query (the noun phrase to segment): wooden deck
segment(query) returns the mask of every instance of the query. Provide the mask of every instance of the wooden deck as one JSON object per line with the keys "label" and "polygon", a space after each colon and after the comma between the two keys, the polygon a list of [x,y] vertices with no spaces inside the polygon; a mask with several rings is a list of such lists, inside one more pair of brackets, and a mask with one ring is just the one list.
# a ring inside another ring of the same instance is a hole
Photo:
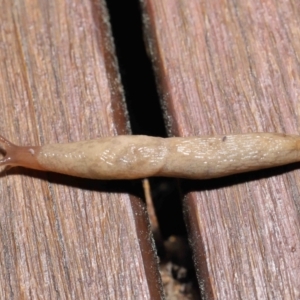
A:
{"label": "wooden deck", "polygon": [[[169,135],[181,136],[266,131],[298,134],[300,130],[299,115],[300,70],[299,66],[300,36],[299,23],[300,5],[294,0],[279,2],[274,0],[262,1],[176,1],[141,0],[145,43],[155,71],[158,89]],[[1,200],[0,215],[0,299],[162,299],[164,295],[146,209],[144,204],[135,192],[140,182],[106,182],[86,180],[60,175],[15,168],[7,171],[0,179]],[[24,145],[74,141],[131,133],[108,16],[104,0],[90,1],[3,0],[1,9],[0,42],[1,133],[14,143]],[[299,164],[210,181],[181,181],[183,206],[202,299],[300,299],[300,217]]]}

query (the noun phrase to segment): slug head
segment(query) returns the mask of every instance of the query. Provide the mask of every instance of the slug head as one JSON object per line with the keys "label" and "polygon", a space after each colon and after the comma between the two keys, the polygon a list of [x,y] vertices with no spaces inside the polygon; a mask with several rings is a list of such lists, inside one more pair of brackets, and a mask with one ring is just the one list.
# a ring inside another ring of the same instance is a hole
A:
{"label": "slug head", "polygon": [[12,143],[2,136],[0,134],[0,151],[3,155],[3,157],[0,161],[0,167],[11,166],[20,166],[35,169],[42,169],[39,164],[37,160],[37,156],[39,152],[41,147],[35,147],[37,146],[32,147],[18,146]]}

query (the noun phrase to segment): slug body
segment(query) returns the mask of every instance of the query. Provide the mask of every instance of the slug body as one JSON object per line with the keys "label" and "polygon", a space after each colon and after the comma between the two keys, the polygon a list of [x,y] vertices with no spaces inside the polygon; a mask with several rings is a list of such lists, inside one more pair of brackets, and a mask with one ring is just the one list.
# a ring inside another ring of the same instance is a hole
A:
{"label": "slug body", "polygon": [[0,136],[1,148],[6,154],[0,162],[0,166],[19,166],[46,171],[50,171],[80,177],[98,179],[134,179],[155,176],[175,177],[195,179],[206,179],[220,177],[228,175],[292,163],[300,160],[300,137],[295,135],[289,135],[270,133],[255,133],[251,134],[240,134],[234,135],[190,137],[184,138],[177,137],[171,138],[164,138],[145,136],[121,136],[64,144],[53,144],[41,146],[27,147],[16,146]]}

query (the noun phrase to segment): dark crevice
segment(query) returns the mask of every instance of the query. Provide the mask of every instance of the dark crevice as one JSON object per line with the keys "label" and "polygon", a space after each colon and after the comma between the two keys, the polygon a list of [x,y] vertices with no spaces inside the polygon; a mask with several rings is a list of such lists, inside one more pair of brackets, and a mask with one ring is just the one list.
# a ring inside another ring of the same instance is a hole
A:
{"label": "dark crevice", "polygon": [[136,0],[127,1],[107,0],[107,4],[110,16],[112,30],[121,77],[122,83],[124,88],[127,107],[129,115],[132,132],[134,134],[141,134],[166,137],[166,132],[162,113],[156,88],[155,80],[150,61],[147,55],[146,55],[142,32],[141,14],[138,1]]}
{"label": "dark crevice", "polygon": [[[154,74],[149,57],[147,56],[145,44],[143,39],[142,16],[138,0],[125,1],[111,0],[106,0],[109,13],[117,57],[128,110],[130,125],[131,123],[132,134],[142,134],[156,136],[166,137],[167,135],[155,80]],[[176,236],[187,240],[187,235],[183,217],[181,198],[179,194],[178,183],[177,179],[159,178],[150,179],[152,197],[158,220],[161,233],[166,242],[172,236]],[[161,251],[159,254],[162,260],[167,259],[165,251]],[[182,251],[187,251],[186,255],[191,256],[189,249],[182,247]]]}

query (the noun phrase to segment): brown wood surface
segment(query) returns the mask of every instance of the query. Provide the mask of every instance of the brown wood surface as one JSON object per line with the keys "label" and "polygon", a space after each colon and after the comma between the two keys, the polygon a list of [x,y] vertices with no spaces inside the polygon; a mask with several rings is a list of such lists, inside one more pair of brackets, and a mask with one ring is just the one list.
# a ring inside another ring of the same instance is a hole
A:
{"label": "brown wood surface", "polygon": [[[1,202],[0,213],[0,299],[160,299],[161,287],[144,206],[138,198],[128,195],[128,183],[113,183],[85,180],[60,175],[15,168],[6,172],[0,179]],[[129,132],[122,90],[119,79],[106,9],[102,0],[56,0],[52,1],[44,0],[2,0],[0,14],[0,58],[1,70],[0,74],[1,112],[0,132],[14,143],[24,145],[75,141]]]}
{"label": "brown wood surface", "polygon": [[[264,1],[178,0],[142,0],[145,29],[145,36],[156,73],[170,135],[182,136],[208,134],[241,133],[263,131],[299,134],[300,48],[300,2],[295,0],[282,1],[268,0]],[[230,177],[218,180],[188,182],[183,186],[187,193],[184,202],[199,283],[204,299],[300,299],[300,222],[299,218],[300,198],[300,175],[299,164],[291,166]]]}

